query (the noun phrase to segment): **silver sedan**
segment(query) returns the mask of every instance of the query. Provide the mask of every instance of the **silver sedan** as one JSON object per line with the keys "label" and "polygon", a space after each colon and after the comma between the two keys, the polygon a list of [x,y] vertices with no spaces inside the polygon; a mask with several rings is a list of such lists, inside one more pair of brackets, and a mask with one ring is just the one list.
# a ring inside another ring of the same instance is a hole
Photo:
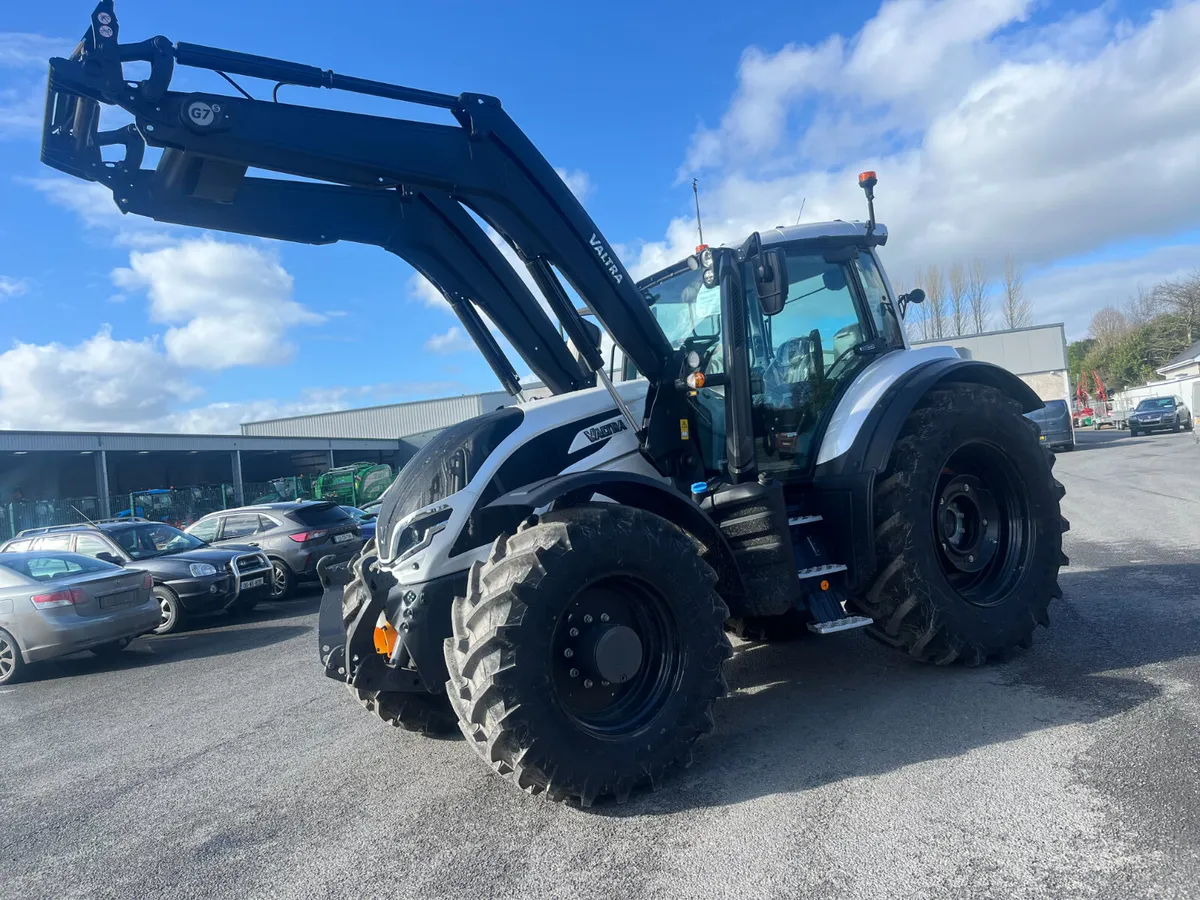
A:
{"label": "silver sedan", "polygon": [[147,573],[69,552],[39,551],[0,554],[0,685],[18,680],[27,664],[85,650],[101,655],[119,652],[135,638],[159,625],[160,610],[152,592],[152,577]]}

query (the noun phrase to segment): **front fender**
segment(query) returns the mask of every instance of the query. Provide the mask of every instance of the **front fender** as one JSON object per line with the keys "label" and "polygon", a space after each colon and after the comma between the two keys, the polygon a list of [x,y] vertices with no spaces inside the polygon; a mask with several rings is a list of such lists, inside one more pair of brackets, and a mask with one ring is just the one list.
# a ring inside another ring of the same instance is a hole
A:
{"label": "front fender", "polygon": [[664,518],[691,535],[705,547],[707,561],[718,573],[718,591],[727,602],[740,596],[743,590],[741,574],[731,547],[721,530],[702,509],[662,481],[640,474],[621,471],[594,469],[559,475],[536,482],[503,495],[490,503],[487,507],[523,507],[531,511],[553,505],[576,505],[587,502],[598,494],[623,505],[639,508]]}

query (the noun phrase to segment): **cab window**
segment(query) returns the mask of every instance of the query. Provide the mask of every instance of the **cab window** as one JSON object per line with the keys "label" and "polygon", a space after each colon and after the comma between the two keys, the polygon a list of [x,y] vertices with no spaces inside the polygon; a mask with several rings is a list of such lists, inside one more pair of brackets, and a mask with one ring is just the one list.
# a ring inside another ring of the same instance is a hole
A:
{"label": "cab window", "polygon": [[219,517],[212,518],[199,521],[190,527],[187,532],[194,537],[205,542],[210,542],[216,539],[218,528],[220,521]]}

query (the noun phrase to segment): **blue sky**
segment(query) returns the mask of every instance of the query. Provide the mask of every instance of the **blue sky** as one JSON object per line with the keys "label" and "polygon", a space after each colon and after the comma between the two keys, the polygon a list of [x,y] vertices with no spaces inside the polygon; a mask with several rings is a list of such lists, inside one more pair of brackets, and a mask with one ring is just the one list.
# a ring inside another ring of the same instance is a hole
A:
{"label": "blue sky", "polygon": [[[852,176],[862,167],[879,170],[878,213],[894,232],[885,260],[900,287],[922,266],[981,258],[995,275],[1005,253],[1023,263],[1036,321],[1066,321],[1071,336],[1083,336],[1092,311],[1196,266],[1200,213],[1191,169],[1200,147],[1200,6],[973,0],[817,3],[759,2],[749,16],[722,4],[508,4],[359,2],[348,15],[327,4],[213,0],[201,5],[117,0],[125,42],[155,35],[288,58],[347,73],[446,92],[495,93],[552,163],[565,171],[591,213],[637,275],[678,258],[694,240],[690,176],[700,177],[709,239],[740,240],[749,230],[789,220],[861,217],[863,203]],[[62,1],[6,9],[0,59],[0,427],[231,430],[243,419],[494,388],[493,376],[405,264],[377,249],[346,244],[317,248],[194,233],[120,218],[109,199],[42,166],[36,157],[45,54],[68,51],[87,23],[91,3]],[[330,104],[336,95],[293,89],[292,98]],[[355,109],[406,111],[349,99]]]}

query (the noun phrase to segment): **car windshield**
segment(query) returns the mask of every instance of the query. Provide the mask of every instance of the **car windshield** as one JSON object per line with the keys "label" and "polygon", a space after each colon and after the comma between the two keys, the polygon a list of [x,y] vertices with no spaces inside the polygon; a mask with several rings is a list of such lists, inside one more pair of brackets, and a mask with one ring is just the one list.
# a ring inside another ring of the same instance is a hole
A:
{"label": "car windshield", "polygon": [[1138,411],[1162,409],[1169,409],[1174,406],[1172,398],[1150,398],[1141,401],[1137,408]]}
{"label": "car windshield", "polygon": [[206,546],[204,542],[171,526],[164,524],[146,524],[114,530],[109,534],[132,559],[136,560],[169,555]]}

